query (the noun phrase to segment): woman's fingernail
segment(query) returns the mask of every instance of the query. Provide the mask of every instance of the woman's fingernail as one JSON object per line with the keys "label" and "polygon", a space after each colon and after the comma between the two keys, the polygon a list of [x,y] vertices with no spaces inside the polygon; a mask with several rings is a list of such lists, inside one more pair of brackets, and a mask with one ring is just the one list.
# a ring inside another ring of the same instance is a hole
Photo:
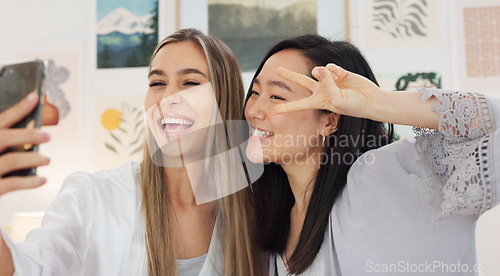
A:
{"label": "woman's fingernail", "polygon": [[318,71],[319,75],[320,73],[321,78],[324,78],[326,74],[326,68],[319,68]]}
{"label": "woman's fingernail", "polygon": [[40,185],[44,185],[47,181],[48,180],[44,177],[40,177],[39,180],[40,178],[40,183],[39,181]]}
{"label": "woman's fingernail", "polygon": [[50,139],[50,134],[46,132],[40,130],[40,133],[42,137],[42,142],[48,142]]}
{"label": "woman's fingernail", "polygon": [[26,100],[26,103],[30,104],[34,103],[37,99],[37,94],[34,92],[31,93],[27,96],[25,100]]}
{"label": "woman's fingernail", "polygon": [[45,158],[46,164],[45,162],[46,165],[50,164],[51,159],[49,157],[45,156],[42,156]]}

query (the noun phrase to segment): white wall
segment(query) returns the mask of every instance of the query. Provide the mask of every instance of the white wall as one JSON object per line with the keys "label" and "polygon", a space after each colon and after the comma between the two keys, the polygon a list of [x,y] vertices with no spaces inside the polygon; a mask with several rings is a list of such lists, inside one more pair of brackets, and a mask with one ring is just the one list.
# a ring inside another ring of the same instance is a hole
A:
{"label": "white wall", "polygon": [[[44,211],[55,196],[63,180],[69,173],[79,170],[94,171],[93,160],[93,128],[92,121],[96,118],[92,107],[95,95],[103,93],[116,94],[122,93],[131,94],[146,90],[143,76],[144,71],[138,70],[135,78],[123,78],[118,82],[107,83],[102,81],[98,83],[91,67],[93,57],[89,48],[93,30],[91,25],[95,2],[85,0],[0,0],[0,63],[15,62],[17,53],[30,52],[74,50],[79,52],[80,70],[78,74],[80,94],[79,125],[79,141],[70,143],[61,143],[42,145],[40,151],[53,159],[49,167],[39,169],[39,174],[48,177],[49,181],[45,186],[35,190],[16,192],[0,197],[0,227],[9,226],[13,212],[34,211]],[[454,47],[446,37],[442,37],[442,52],[428,51],[418,56],[413,56],[410,61],[402,50],[380,51],[371,51],[363,49],[375,72],[384,73],[395,69],[411,71],[420,70],[434,70],[438,68],[449,68],[453,66]],[[486,214],[479,220],[477,233],[478,253],[481,263],[499,262],[499,256],[494,254],[500,246],[500,209],[496,208]],[[343,0],[317,0],[328,8],[319,9],[318,16],[322,21],[318,29],[321,34],[331,38],[344,36],[339,32],[343,27],[343,11],[327,5],[342,5]],[[195,27],[207,32],[206,0],[181,0],[181,27]],[[453,21],[449,12],[453,4],[451,0],[441,0],[440,5],[443,12],[441,16],[440,33],[452,36],[450,24]],[[452,69],[443,74],[443,86],[452,89],[459,89]],[[360,16],[355,6],[351,10],[351,16]],[[247,86],[252,73],[244,75]],[[492,5],[499,1],[491,0]],[[359,38],[353,37],[354,41]]]}

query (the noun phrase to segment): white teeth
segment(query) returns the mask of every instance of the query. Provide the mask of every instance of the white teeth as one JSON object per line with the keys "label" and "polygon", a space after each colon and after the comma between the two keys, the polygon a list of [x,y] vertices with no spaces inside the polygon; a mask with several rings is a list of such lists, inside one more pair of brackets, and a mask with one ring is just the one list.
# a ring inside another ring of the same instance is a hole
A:
{"label": "white teeth", "polygon": [[265,131],[260,130],[256,129],[250,127],[251,132],[253,136],[259,137],[268,138],[274,135],[274,133],[273,132]]}
{"label": "white teeth", "polygon": [[177,130],[166,130],[166,132],[171,133],[172,133],[184,130],[185,129],[179,129]]}
{"label": "white teeth", "polygon": [[194,123],[193,121],[176,118],[164,118],[160,120],[163,125],[170,124],[187,125],[193,125]]}

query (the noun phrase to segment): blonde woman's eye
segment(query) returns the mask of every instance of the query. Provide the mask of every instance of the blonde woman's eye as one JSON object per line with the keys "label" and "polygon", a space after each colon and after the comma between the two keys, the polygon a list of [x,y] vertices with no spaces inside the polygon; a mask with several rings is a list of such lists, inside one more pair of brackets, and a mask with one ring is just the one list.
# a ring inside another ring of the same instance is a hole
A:
{"label": "blonde woman's eye", "polygon": [[161,82],[153,82],[149,84],[149,87],[157,87],[165,85],[165,83]]}
{"label": "blonde woman's eye", "polygon": [[187,81],[182,84],[188,86],[193,86],[200,85],[200,83],[196,81]]}

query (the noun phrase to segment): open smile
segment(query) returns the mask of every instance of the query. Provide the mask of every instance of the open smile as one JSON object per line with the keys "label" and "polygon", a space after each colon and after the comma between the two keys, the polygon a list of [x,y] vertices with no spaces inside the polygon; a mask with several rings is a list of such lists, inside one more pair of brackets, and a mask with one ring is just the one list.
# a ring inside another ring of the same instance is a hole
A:
{"label": "open smile", "polygon": [[266,139],[271,137],[274,136],[274,132],[269,131],[262,129],[257,128],[252,126],[249,126],[250,132],[250,139]]}
{"label": "open smile", "polygon": [[195,121],[187,117],[177,114],[167,114],[167,115],[159,119],[157,123],[160,129],[169,137],[177,137],[189,132],[192,127],[195,123]]}

